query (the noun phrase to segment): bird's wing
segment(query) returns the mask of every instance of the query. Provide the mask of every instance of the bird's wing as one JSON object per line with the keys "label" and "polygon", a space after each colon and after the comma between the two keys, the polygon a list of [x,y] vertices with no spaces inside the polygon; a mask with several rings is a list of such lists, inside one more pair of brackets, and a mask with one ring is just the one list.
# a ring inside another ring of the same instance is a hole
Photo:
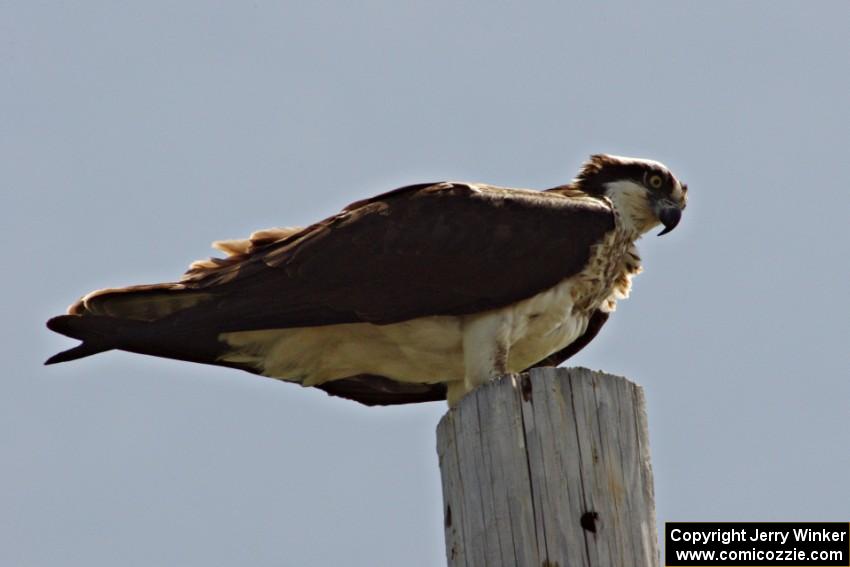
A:
{"label": "bird's wing", "polygon": [[400,382],[380,376],[360,374],[346,378],[325,382],[316,386],[328,394],[334,396],[355,401],[368,406],[381,405],[392,405],[445,400],[447,392],[446,383],[412,383]]}
{"label": "bird's wing", "polygon": [[[497,308],[531,296],[582,270],[592,248],[614,225],[613,213],[607,203],[552,193],[449,182],[406,187],[349,205],[340,213],[304,229],[282,229],[280,233],[264,232],[252,240],[220,244],[230,257],[194,263],[181,282],[172,286],[160,303],[158,313],[171,316],[175,324],[213,326],[220,332],[364,322],[386,324],[429,315],[461,315]],[[134,289],[153,298],[156,286],[95,293],[85,298],[75,312],[122,316],[122,304],[145,305],[145,297],[135,297]]]}
{"label": "bird's wing", "polygon": [[[535,294],[582,270],[593,247],[614,224],[613,213],[604,203],[576,200],[554,194],[451,183],[406,188],[352,205],[339,214],[268,245],[259,247],[216,270],[190,272],[183,283],[198,291],[211,293],[223,330],[229,331],[356,322],[386,324],[429,315],[460,315],[498,308]],[[204,301],[193,309],[204,309]]]}

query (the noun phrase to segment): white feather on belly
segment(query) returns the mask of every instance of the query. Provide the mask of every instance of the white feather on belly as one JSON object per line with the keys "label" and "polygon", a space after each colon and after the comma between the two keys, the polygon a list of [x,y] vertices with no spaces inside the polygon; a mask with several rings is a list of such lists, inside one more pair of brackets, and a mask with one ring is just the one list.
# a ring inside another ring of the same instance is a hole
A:
{"label": "white feather on belly", "polygon": [[363,373],[381,375],[405,382],[445,381],[463,373],[460,321],[457,317],[438,316],[420,318],[389,325],[377,325],[362,323],[228,333],[221,336],[235,351],[222,358],[227,361],[253,364],[260,369],[263,375],[301,383],[306,386],[313,386],[331,380]]}
{"label": "white feather on belly", "polygon": [[464,331],[483,318],[494,320],[500,327],[507,324],[508,346],[507,371],[518,372],[566,346],[584,333],[589,317],[573,313],[570,280],[565,280],[552,288],[508,307],[468,316],[441,316],[425,317],[388,325],[362,323],[226,333],[220,336],[233,350],[221,358],[225,361],[252,364],[264,375],[312,386],[328,381],[363,373],[379,375],[410,383],[463,381],[467,375],[491,375],[493,361],[487,354],[493,347],[493,338],[485,334],[466,341],[467,348],[484,354],[475,364],[478,368],[468,368],[464,355]]}

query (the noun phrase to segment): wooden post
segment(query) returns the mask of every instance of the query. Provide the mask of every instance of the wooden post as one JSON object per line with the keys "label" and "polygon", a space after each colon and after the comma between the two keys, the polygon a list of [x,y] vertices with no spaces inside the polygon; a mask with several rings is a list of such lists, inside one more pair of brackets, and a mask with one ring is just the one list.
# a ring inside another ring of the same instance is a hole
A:
{"label": "wooden post", "polygon": [[598,566],[656,567],[659,559],[645,403],[642,388],[623,378],[579,368],[538,368],[526,374],[504,377],[472,392],[442,418],[437,429],[437,445],[442,478],[447,558],[449,567],[555,567]]}

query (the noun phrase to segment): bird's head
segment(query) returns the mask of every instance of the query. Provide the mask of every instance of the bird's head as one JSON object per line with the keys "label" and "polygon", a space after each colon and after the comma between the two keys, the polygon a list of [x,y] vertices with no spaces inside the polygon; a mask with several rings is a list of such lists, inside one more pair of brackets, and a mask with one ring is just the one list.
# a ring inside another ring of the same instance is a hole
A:
{"label": "bird's head", "polygon": [[671,232],[679,222],[687,200],[687,186],[676,178],[667,167],[657,161],[600,154],[592,156],[584,165],[575,182],[575,186],[586,193],[596,196],[609,198],[617,210],[624,225],[642,234],[661,223],[664,227],[659,236]]}

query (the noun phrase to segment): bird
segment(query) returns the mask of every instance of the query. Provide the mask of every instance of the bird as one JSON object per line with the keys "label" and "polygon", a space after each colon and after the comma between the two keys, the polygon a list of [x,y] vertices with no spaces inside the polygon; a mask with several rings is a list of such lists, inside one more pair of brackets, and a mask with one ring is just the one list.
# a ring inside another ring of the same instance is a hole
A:
{"label": "bird", "polygon": [[659,161],[594,153],[571,182],[544,190],[509,188],[486,184],[449,181],[410,185],[352,203],[338,213],[308,226],[260,230],[244,240],[225,240],[212,243],[224,256],[193,262],[179,281],[99,290],[87,294],[46,324],[51,330],[83,342],[50,358],[44,364],[64,362],[115,349],[142,354],[227,367],[323,390],[331,395],[373,406],[445,400],[453,407],[469,392],[499,376],[541,366],[557,366],[593,341],[621,299],[628,297],[633,277],[643,270],[635,241],[660,224],[665,235],[679,224],[687,199],[687,186]]}

